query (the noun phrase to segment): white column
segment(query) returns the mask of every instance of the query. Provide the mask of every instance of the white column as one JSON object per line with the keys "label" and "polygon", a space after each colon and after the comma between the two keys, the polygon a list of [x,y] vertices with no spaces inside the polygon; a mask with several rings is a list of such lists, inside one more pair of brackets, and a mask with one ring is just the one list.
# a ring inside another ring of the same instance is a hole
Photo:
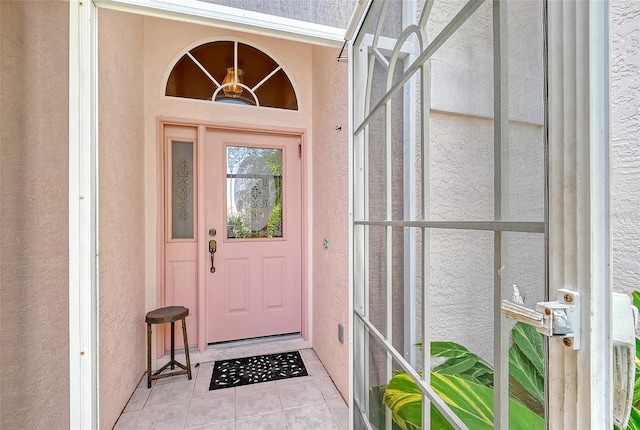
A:
{"label": "white column", "polygon": [[549,249],[550,297],[555,297],[559,288],[573,288],[583,294],[581,348],[578,352],[567,349],[557,338],[549,341],[549,429],[577,428],[612,429],[611,380],[610,303],[611,299],[609,232],[609,125],[608,38],[608,1],[570,2],[551,0],[548,9],[549,35],[549,229]]}
{"label": "white column", "polygon": [[97,347],[98,343],[97,308],[97,157],[97,15],[96,8],[91,0],[71,0],[69,20],[69,335],[70,429],[98,429],[98,370]]}

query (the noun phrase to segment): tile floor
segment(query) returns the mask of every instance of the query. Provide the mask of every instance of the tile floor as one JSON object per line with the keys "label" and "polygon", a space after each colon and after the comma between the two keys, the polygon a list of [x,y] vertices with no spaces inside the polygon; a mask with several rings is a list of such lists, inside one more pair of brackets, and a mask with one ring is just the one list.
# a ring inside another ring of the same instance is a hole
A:
{"label": "tile floor", "polygon": [[[134,429],[154,429],[181,430],[185,429],[212,430],[348,430],[348,409],[322,364],[312,349],[300,349],[309,376],[210,391],[208,389],[213,369],[213,361],[203,362],[193,368],[191,381],[187,380],[185,375],[153,381],[152,389],[147,389],[145,376],[135,391],[115,426],[115,430]],[[263,352],[252,353],[255,348],[244,348],[242,354],[235,357],[256,355]]]}

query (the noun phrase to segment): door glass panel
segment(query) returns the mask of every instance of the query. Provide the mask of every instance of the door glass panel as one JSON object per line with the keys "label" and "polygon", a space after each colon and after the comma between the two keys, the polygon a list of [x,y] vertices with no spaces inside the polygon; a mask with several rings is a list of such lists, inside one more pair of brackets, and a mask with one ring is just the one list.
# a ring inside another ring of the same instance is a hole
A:
{"label": "door glass panel", "polygon": [[194,239],[194,197],[193,142],[173,141],[171,145],[171,196],[172,226],[171,239]]}
{"label": "door glass panel", "polygon": [[283,156],[282,149],[245,147],[241,146],[228,146],[226,153],[226,173],[227,181],[226,185],[227,207],[227,239],[270,238],[283,238],[282,187],[282,168]]}

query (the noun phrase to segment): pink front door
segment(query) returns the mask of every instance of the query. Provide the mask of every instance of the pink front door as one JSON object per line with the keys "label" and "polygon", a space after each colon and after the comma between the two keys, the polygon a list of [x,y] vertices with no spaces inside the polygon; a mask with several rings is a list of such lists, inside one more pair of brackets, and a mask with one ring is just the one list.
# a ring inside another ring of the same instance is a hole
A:
{"label": "pink front door", "polygon": [[215,271],[206,270],[207,338],[208,343],[290,333],[301,332],[301,236],[302,232],[301,165],[298,149],[301,137],[287,134],[259,133],[207,129],[204,148],[205,164],[204,185],[206,230],[212,232],[214,228],[217,234],[208,238],[216,241],[214,260]]}

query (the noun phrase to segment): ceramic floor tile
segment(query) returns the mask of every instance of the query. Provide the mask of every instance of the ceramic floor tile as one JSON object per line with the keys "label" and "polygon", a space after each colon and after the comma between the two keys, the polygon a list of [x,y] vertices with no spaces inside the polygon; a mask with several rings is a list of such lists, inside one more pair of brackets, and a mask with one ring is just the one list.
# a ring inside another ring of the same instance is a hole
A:
{"label": "ceramic floor tile", "polygon": [[148,406],[155,406],[165,404],[174,403],[190,399],[192,394],[195,380],[190,381],[186,380],[163,384],[156,384],[152,389],[146,404]]}
{"label": "ceramic floor tile", "polygon": [[263,415],[259,415],[236,420],[236,430],[281,430],[286,429],[286,418],[283,412],[281,411]]}
{"label": "ceramic floor tile", "polygon": [[200,398],[208,396],[225,391],[232,391],[236,388],[223,389],[219,390],[209,390],[210,383],[213,370],[213,363],[206,363],[201,365],[195,384],[192,396],[192,398]]}
{"label": "ceramic floor tile", "polygon": [[[147,375],[145,371],[138,385],[138,388],[147,388]],[[152,388],[156,381],[154,381],[156,380],[152,381]]]}
{"label": "ceramic floor tile", "polygon": [[338,430],[338,428],[334,422],[330,411],[325,403],[318,403],[311,405],[304,406],[297,408],[289,409],[284,411],[287,421],[287,426],[288,430]]}
{"label": "ceramic floor tile", "polygon": [[141,410],[144,406],[152,390],[145,387],[138,387],[134,392],[132,396],[126,406],[123,412],[128,412],[132,411]]}
{"label": "ceramic floor tile", "polygon": [[318,360],[318,358],[314,350],[310,348],[308,348],[300,350],[300,352],[302,356],[306,361],[306,359],[313,360]]}
{"label": "ceramic floor tile", "polygon": [[282,407],[275,382],[267,382],[236,387],[236,418],[269,413],[282,410]]}
{"label": "ceramic floor tile", "polygon": [[322,393],[325,400],[330,401],[328,400],[333,400],[342,399],[341,395],[335,386],[331,378],[327,377],[328,378],[316,378],[315,381],[318,387]]}
{"label": "ceramic floor tile", "polygon": [[337,400],[327,401],[327,405],[330,410],[337,425],[340,430],[349,430],[349,411],[348,407],[345,402],[341,399]]}
{"label": "ceramic floor tile", "polygon": [[196,380],[201,379],[205,379],[210,380],[212,375],[213,369],[213,362],[206,362],[208,363],[203,363],[198,366],[198,372],[196,378]]}
{"label": "ceramic floor tile", "polygon": [[201,426],[232,420],[235,418],[235,397],[234,393],[224,393],[200,399],[191,400],[186,422],[186,428]]}
{"label": "ceramic floor tile", "polygon": [[325,401],[313,378],[309,377],[299,377],[276,381],[283,409],[287,409]]}
{"label": "ceramic floor tile", "polygon": [[[231,350],[208,351],[208,361],[193,366],[191,382],[183,375],[152,381],[152,389],[146,389],[146,374],[143,375],[138,386],[114,428],[120,430],[142,429],[239,430],[348,430],[348,410],[322,364],[313,350],[298,346],[262,345],[242,346]],[[214,361],[229,358],[247,357],[262,354],[291,351],[296,349],[300,351],[311,376],[270,382],[220,390],[209,390]]]}
{"label": "ceramic floor tile", "polygon": [[[159,379],[152,381],[159,385],[187,380],[187,374],[180,374],[182,375],[177,375]],[[192,379],[197,378],[199,366],[192,365]],[[162,373],[164,374],[182,370],[176,366],[173,370],[167,369]]]}
{"label": "ceramic floor tile", "polygon": [[145,408],[142,410],[134,428],[136,430],[172,430],[183,429],[190,402],[181,402],[177,403]]}
{"label": "ceramic floor tile", "polygon": [[324,378],[329,376],[326,370],[322,364],[318,359],[312,360],[305,360],[305,365],[309,374],[316,378]]}
{"label": "ceramic floor tile", "polygon": [[236,430],[236,425],[235,420],[230,420],[232,421],[227,421],[219,423],[212,424],[204,426],[196,427],[189,428],[188,430]]}
{"label": "ceramic floor tile", "polygon": [[126,412],[122,413],[119,418],[114,427],[114,430],[130,430],[134,429],[134,426],[141,412],[139,411]]}

